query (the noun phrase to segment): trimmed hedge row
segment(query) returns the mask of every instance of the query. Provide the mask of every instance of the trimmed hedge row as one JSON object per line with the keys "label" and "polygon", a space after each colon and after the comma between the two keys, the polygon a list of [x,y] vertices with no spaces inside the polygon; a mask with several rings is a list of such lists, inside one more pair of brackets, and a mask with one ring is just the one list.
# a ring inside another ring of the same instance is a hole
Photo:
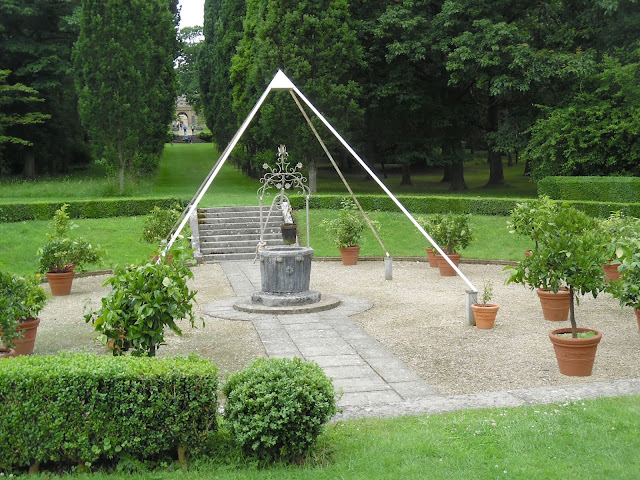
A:
{"label": "trimmed hedge row", "polygon": [[[419,196],[399,195],[398,200],[411,212],[416,214],[449,213],[469,213],[483,215],[508,215],[510,210],[519,202],[524,199],[514,198],[464,197],[442,196]],[[357,195],[358,200],[365,211],[399,211],[397,207],[391,198],[386,195]],[[310,197],[310,208],[340,209],[340,202],[346,195],[315,195]],[[291,196],[292,208],[301,209],[305,207],[305,200],[303,196]]]}
{"label": "trimmed hedge row", "polygon": [[100,218],[124,216],[147,215],[154,207],[167,208],[173,207],[177,203],[182,205],[184,203],[178,198],[170,197],[162,198],[137,198],[115,199],[95,199],[82,201],[13,203],[0,204],[0,222],[15,222],[29,220],[48,220],[52,218],[55,212],[65,203],[69,205],[67,212],[71,218]]}
{"label": "trimmed hedge row", "polygon": [[637,203],[640,199],[640,177],[602,177],[596,176],[574,177],[550,176],[542,179],[538,182],[538,195],[548,195],[551,199],[562,200],[571,200],[628,203]]}
{"label": "trimmed hedge row", "polygon": [[62,353],[56,356],[28,356],[0,359],[0,471],[9,471],[46,462],[79,463],[89,464],[101,460],[150,459],[173,452],[180,447],[200,448],[217,427],[216,421],[218,377],[216,368],[210,361],[194,356],[163,359],[125,356],[117,357]]}
{"label": "trimmed hedge row", "polygon": [[[413,214],[458,213],[469,213],[479,215],[495,215],[506,216],[517,204],[528,200],[521,198],[451,197],[446,196],[397,196],[398,200]],[[640,217],[640,203],[623,203],[588,201],[566,201],[562,202],[571,205],[594,217],[608,217],[611,212],[619,211],[629,216]],[[400,211],[394,202],[387,195],[362,195],[357,197],[365,211]],[[341,199],[346,197],[343,195],[318,195],[310,197],[310,208],[339,209]],[[291,196],[292,207],[296,209],[303,209],[305,205],[304,196]]]}

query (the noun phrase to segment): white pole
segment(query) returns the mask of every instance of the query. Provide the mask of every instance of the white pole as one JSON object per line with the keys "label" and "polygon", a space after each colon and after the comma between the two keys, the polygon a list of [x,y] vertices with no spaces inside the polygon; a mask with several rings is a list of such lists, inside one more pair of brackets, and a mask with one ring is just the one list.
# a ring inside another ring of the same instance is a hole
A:
{"label": "white pole", "polygon": [[212,173],[201,190],[198,196],[191,206],[189,210],[161,254],[162,258],[169,250],[181,232],[189,218],[197,208],[199,203],[214,179],[233,150],[249,124],[276,83],[276,79],[279,79],[279,75],[276,74],[262,95],[228,145],[219,159]]}
{"label": "white pole", "polygon": [[444,258],[469,287],[473,291],[478,291],[468,279],[451,260],[423,228],[407,210],[402,204],[349,145],[324,117],[302,93],[296,86],[292,84],[292,88],[295,92],[307,105],[314,113],[336,137],[351,154],[361,165],[392,200],[431,244]]}

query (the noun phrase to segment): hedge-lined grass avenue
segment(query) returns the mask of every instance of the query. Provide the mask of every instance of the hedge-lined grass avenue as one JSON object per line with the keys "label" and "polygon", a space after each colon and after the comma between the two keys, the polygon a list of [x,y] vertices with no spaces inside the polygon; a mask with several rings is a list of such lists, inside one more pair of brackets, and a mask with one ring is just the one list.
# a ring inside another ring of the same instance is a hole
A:
{"label": "hedge-lined grass avenue", "polygon": [[[127,183],[124,194],[119,194],[116,178],[108,177],[98,165],[87,171],[61,178],[42,179],[30,181],[11,181],[0,183],[0,203],[47,201],[66,202],[73,200],[120,197],[178,197],[184,200],[190,199],[204,180],[220,156],[216,144],[177,144],[166,144],[157,172],[151,177]],[[488,166],[484,160],[476,159],[468,163],[465,168],[468,189],[455,195],[464,196],[532,198],[536,196],[536,184],[522,175],[524,164],[505,168],[505,186],[490,188],[483,187],[488,178]],[[258,180],[248,178],[232,166],[231,161],[227,161],[203,199],[202,206],[237,205],[257,205],[256,191],[261,186]],[[400,172],[392,169],[388,178],[380,177],[394,194],[430,195],[449,194],[448,184],[440,182],[442,175],[441,168],[413,175],[414,186],[399,186]],[[333,168],[327,166],[320,168],[318,176],[318,194],[346,194],[346,190]],[[382,194],[380,187],[360,170],[355,173],[344,172],[355,193]]]}
{"label": "hedge-lined grass avenue", "polygon": [[[183,480],[217,479],[222,480],[309,480],[345,478],[368,480],[372,479],[491,480],[500,479],[542,480],[564,478],[633,480],[640,469],[640,458],[637,454],[640,444],[636,426],[640,408],[640,395],[539,406],[470,411],[389,419],[366,419],[330,425],[310,460],[300,466],[277,465],[261,469],[248,465],[227,446],[228,438],[221,434],[211,459],[191,462],[191,470],[178,473]],[[151,472],[74,475],[77,479],[106,480],[174,479],[178,472],[164,469]]]}

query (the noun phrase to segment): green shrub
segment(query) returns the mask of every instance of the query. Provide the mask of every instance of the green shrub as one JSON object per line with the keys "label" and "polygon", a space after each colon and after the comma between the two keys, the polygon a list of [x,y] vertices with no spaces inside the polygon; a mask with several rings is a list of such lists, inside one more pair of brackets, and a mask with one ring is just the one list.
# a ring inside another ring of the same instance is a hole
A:
{"label": "green shrub", "polygon": [[580,177],[548,176],[538,181],[538,195],[546,195],[555,200],[572,200],[625,203],[636,203],[640,201],[640,177],[609,177],[587,176]]}
{"label": "green shrub", "polygon": [[100,357],[94,355],[62,353],[56,356],[25,356],[0,360],[0,472],[7,472],[40,463],[94,463],[99,461],[144,460],[174,454],[178,447],[189,446],[189,453],[199,451],[216,428],[217,394],[218,383],[216,367],[208,360],[195,356],[170,358]]}
{"label": "green shrub", "polygon": [[143,230],[142,237],[145,242],[150,243],[163,240],[170,234],[173,226],[179,218],[181,214],[180,210],[178,210],[179,205],[177,205],[172,208],[161,208],[157,206],[146,216],[143,226]]}
{"label": "green shrub", "polygon": [[338,218],[323,223],[331,240],[337,248],[343,248],[360,245],[362,238],[362,234],[366,225],[364,218],[352,200],[343,199],[341,202],[341,208]]}
{"label": "green shrub", "polygon": [[156,206],[163,208],[171,208],[177,203],[181,203],[179,198],[134,198],[120,199],[96,199],[83,201],[53,202],[13,203],[0,204],[0,222],[15,222],[29,220],[46,220],[51,218],[54,214],[64,203],[68,204],[67,212],[71,218],[101,218],[127,216],[145,215]]}
{"label": "green shrub", "polygon": [[222,390],[227,398],[225,417],[228,421],[234,438],[247,454],[269,462],[280,458],[292,460],[304,455],[315,442],[323,427],[336,412],[334,387],[317,363],[303,362],[300,358],[286,359],[272,359],[258,359],[250,363],[245,369],[230,376]]}
{"label": "green shrub", "polygon": [[22,330],[18,328],[19,322],[32,318],[36,318],[41,310],[46,306],[47,297],[37,277],[31,276],[24,278],[10,273],[6,273],[0,270],[0,347],[14,347],[16,339],[22,339]]}
{"label": "green shrub", "polygon": [[193,328],[195,319],[192,302],[197,292],[189,289],[186,281],[193,278],[193,274],[186,264],[191,252],[185,250],[179,243],[171,251],[173,256],[171,260],[147,263],[139,266],[134,265],[116,268],[113,277],[108,278],[104,285],[110,285],[112,290],[102,301],[101,309],[85,315],[85,322],[91,322],[99,333],[98,340],[104,344],[113,340],[113,354],[118,356],[132,348],[134,355],[155,356],[156,351],[164,342],[164,335],[166,326],[178,335],[182,335],[182,331],[175,322],[185,318]]}

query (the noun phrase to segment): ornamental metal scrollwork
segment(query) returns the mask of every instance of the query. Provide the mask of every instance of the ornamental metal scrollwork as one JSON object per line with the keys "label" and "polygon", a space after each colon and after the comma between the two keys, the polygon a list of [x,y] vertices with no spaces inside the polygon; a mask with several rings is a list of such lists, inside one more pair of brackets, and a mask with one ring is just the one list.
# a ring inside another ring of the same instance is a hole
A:
{"label": "ornamental metal scrollwork", "polygon": [[291,164],[288,160],[288,153],[285,145],[278,146],[278,159],[274,168],[266,163],[262,165],[266,172],[260,181],[263,185],[257,191],[258,197],[262,198],[267,189],[274,187],[279,189],[283,194],[285,190],[297,190],[302,195],[310,195],[310,188],[306,185],[307,179],[300,170],[303,165],[299,162],[291,168]]}

